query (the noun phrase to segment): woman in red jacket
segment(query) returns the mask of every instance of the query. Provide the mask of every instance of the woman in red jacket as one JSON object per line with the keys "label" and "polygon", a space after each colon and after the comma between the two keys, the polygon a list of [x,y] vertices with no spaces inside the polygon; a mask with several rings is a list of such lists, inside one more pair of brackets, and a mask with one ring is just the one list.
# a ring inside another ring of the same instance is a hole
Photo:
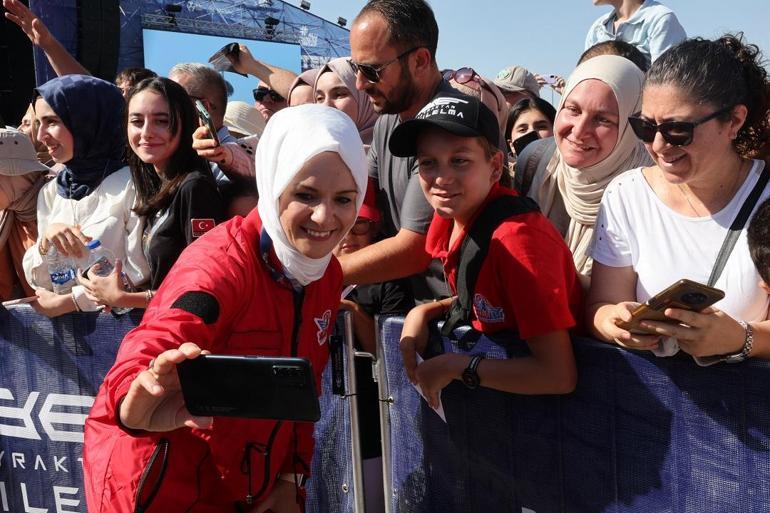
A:
{"label": "woman in red jacket", "polygon": [[127,335],[97,397],[86,424],[84,459],[89,512],[251,512],[299,512],[298,484],[307,473],[313,445],[311,424],[221,417],[193,417],[184,406],[175,365],[199,355],[203,349],[216,354],[305,357],[312,361],[318,385],[328,355],[327,342],[339,302],[342,276],[340,266],[330,253],[354,223],[366,189],[366,162],[355,124],[342,112],[319,105],[305,105],[276,113],[264,134],[257,151],[259,207],[245,218],[238,217],[206,234],[183,252],[145,313],[141,325]]}

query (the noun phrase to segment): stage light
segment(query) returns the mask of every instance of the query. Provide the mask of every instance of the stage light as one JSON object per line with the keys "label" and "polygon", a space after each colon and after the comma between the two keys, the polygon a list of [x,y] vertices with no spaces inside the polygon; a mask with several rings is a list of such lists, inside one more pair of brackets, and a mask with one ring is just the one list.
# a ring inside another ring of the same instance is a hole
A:
{"label": "stage light", "polygon": [[339,26],[344,27],[346,26],[347,22],[347,20],[346,19],[342,17],[338,17],[338,18],[337,22]]}
{"label": "stage light", "polygon": [[264,20],[265,28],[265,34],[268,39],[272,39],[275,33],[275,28],[281,21],[277,19],[269,16]]}
{"label": "stage light", "polygon": [[309,11],[311,6],[310,2],[306,0],[301,0],[300,5],[300,7],[304,10],[305,10]]}
{"label": "stage light", "polygon": [[164,10],[169,14],[174,14],[182,12],[182,6],[177,4],[168,4],[164,6]]}

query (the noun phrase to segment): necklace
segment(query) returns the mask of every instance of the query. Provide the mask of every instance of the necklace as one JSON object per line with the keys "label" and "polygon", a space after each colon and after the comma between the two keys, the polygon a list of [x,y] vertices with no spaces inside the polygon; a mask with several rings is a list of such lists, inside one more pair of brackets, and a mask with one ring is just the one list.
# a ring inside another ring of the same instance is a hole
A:
{"label": "necklace", "polygon": [[[726,206],[726,204],[730,202],[742,181],[740,179],[744,174],[744,168],[745,162],[741,161],[737,172],[733,173],[733,179],[731,185],[727,191],[727,194],[723,193],[720,198],[719,207],[717,210],[720,210]],[[690,198],[690,194],[688,194],[682,184],[676,184],[680,192],[685,199],[691,210],[695,215],[695,217],[705,217],[711,213],[710,211],[706,211],[706,215],[701,214],[695,207]],[[721,203],[726,196],[727,200],[723,206]]]}

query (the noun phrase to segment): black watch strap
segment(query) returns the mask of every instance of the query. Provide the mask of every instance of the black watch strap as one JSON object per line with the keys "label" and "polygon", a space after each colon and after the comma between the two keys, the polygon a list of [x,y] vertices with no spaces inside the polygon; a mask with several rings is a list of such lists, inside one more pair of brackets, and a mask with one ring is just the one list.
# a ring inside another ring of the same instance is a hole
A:
{"label": "black watch strap", "polygon": [[479,355],[474,355],[462,375],[462,381],[468,388],[472,389],[476,389],[480,384],[480,379],[478,374],[477,369],[483,357]]}

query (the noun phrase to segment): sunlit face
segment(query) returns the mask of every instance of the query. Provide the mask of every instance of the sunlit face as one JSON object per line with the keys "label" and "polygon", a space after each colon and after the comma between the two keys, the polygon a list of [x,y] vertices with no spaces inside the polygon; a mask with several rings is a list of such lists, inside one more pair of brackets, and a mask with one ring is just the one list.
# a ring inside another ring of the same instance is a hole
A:
{"label": "sunlit face", "polygon": [[21,121],[21,123],[18,128],[18,130],[27,135],[34,143],[33,131],[35,131],[35,118],[34,111],[28,110],[25,114]]}
{"label": "sunlit face", "polygon": [[336,152],[324,152],[308,160],[279,197],[279,214],[281,227],[290,243],[295,249],[305,256],[316,259],[322,258],[332,252],[356,219],[356,206],[357,188],[351,172]]}
{"label": "sunlit face", "polygon": [[[658,132],[653,142],[645,146],[666,179],[673,183],[691,183],[705,177],[715,164],[720,165],[722,155],[735,152],[732,141],[745,120],[745,107],[739,106],[734,109],[732,118],[727,121],[712,119],[695,127],[692,142],[685,146],[675,146],[667,143]],[[701,119],[718,110],[719,106],[695,103],[691,98],[675,85],[650,85],[644,89],[642,103],[641,117],[653,123],[657,124],[667,121],[693,121]]]}
{"label": "sunlit face", "polygon": [[557,115],[554,125],[555,140],[562,156],[567,164],[578,169],[588,168],[602,161],[609,156],[617,143],[619,130],[619,114],[617,101],[611,88],[601,80],[591,79],[581,82],[574,88],[566,99],[563,106]]}
{"label": "sunlit face", "polygon": [[417,158],[421,187],[428,201],[439,216],[452,219],[461,224],[466,224],[482,204],[494,184],[499,180],[501,174],[503,154],[497,151],[489,160],[478,138],[457,136],[438,128],[432,128],[420,132],[417,143]]}
{"label": "sunlit face", "polygon": [[52,159],[57,163],[68,163],[74,156],[74,139],[72,134],[52,108],[42,97],[38,97],[35,103],[35,112],[36,120],[39,125],[37,135],[38,140],[44,144]]}
{"label": "sunlit face", "polygon": [[[380,79],[377,83],[373,83],[368,80],[359,72],[356,77],[356,88],[368,95],[375,111],[382,114],[394,114],[406,111],[416,98],[415,92],[416,86],[407,66],[410,53],[399,59],[395,60],[379,72]],[[377,14],[369,14],[356,21],[350,32],[351,57],[354,62],[378,67],[395,59],[403,51],[390,44],[390,33],[386,20]]]}
{"label": "sunlit face", "polygon": [[128,118],[127,135],[130,147],[143,162],[153,165],[161,177],[164,173],[169,161],[178,148],[180,141],[180,127],[174,135],[170,131],[170,115],[168,102],[160,94],[146,89],[132,96],[128,106]]}
{"label": "sunlit face", "polygon": [[345,113],[354,121],[358,118],[358,105],[351,92],[336,73],[328,71],[319,76],[318,81],[317,80],[315,102],[321,104],[337,109]]}
{"label": "sunlit face", "polygon": [[128,93],[131,88],[131,84],[126,80],[121,80],[115,84],[120,89],[124,99],[127,98]]}
{"label": "sunlit face", "polygon": [[305,84],[299,84],[291,91],[289,99],[289,106],[296,106],[311,103],[315,103],[315,97],[312,86]]}
{"label": "sunlit face", "polygon": [[270,119],[275,113],[284,108],[287,107],[287,103],[286,99],[275,100],[271,94],[265,94],[261,101],[255,101],[255,106],[266,121]]}
{"label": "sunlit face", "polygon": [[[334,251],[335,256],[340,256],[350,254],[371,244],[375,235],[377,227],[377,223],[362,217],[357,218],[353,229],[347,233],[337,246]],[[354,231],[359,233],[361,234],[354,233]]]}
{"label": "sunlit face", "polygon": [[509,110],[514,106],[520,101],[526,99],[532,99],[533,95],[528,91],[524,90],[518,91],[509,91],[501,89]]}
{"label": "sunlit face", "polygon": [[553,127],[549,119],[543,113],[536,109],[531,109],[522,112],[516,120],[509,135],[510,141],[514,141],[520,137],[534,131],[538,133],[539,138],[541,139],[553,136]]}

